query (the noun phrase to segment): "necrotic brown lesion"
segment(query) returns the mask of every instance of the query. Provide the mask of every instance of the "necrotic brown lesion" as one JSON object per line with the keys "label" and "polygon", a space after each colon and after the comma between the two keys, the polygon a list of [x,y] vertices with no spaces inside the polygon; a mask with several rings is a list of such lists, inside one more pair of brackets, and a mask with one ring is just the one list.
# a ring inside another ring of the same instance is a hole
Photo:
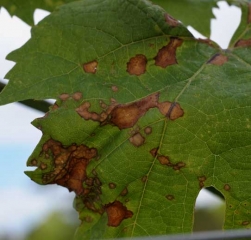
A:
{"label": "necrotic brown lesion", "polygon": [[95,74],[97,70],[98,64],[99,63],[95,60],[84,64],[83,65],[83,69],[86,73],[90,73]]}

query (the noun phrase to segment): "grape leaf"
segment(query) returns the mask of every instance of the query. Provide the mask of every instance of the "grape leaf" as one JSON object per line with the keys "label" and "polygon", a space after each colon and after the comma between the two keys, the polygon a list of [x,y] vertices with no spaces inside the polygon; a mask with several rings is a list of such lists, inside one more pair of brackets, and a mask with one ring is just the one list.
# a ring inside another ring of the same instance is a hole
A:
{"label": "grape leaf", "polygon": [[3,7],[8,11],[11,16],[17,16],[29,25],[34,25],[34,21],[33,16],[34,12],[37,8],[49,11],[53,11],[56,7],[76,0],[0,0],[0,8]]}
{"label": "grape leaf", "polygon": [[179,20],[184,24],[187,26],[191,26],[194,28],[203,35],[207,37],[211,36],[210,35],[210,22],[213,17],[214,19],[214,15],[211,9],[219,7],[215,4],[219,1],[217,0],[205,0],[201,1],[185,0],[174,1],[158,0],[152,0],[152,2],[159,5],[165,9],[171,16]]}
{"label": "grape leaf", "polygon": [[[82,222],[76,234],[76,239],[89,239],[155,235],[191,231],[193,223],[193,210],[196,198],[202,187],[213,186],[223,194],[227,202],[225,228],[250,228],[250,181],[251,128],[250,119],[251,111],[250,80],[251,76],[250,41],[238,45],[224,52],[211,41],[203,41],[194,39],[187,29],[166,13],[163,9],[144,0],[114,0],[110,1],[96,0],[87,0],[64,5],[32,29],[32,38],[21,48],[11,53],[7,58],[17,63],[6,77],[10,81],[0,96],[0,104],[31,98],[41,99],[48,98],[57,98],[56,102],[45,116],[33,121],[33,125],[42,131],[43,136],[26,164],[38,168],[34,171],[25,172],[31,179],[40,184],[57,184],[63,186],[76,193],[74,205]],[[251,39],[250,31],[246,32],[245,39]]]}
{"label": "grape leaf", "polygon": [[250,36],[250,32],[251,14],[251,3],[247,3],[246,1],[236,1],[238,2],[232,1],[231,0],[229,4],[234,4],[242,10],[241,21],[234,35],[231,40],[229,48],[232,48],[238,45],[239,44],[238,41],[241,40],[247,40]]}

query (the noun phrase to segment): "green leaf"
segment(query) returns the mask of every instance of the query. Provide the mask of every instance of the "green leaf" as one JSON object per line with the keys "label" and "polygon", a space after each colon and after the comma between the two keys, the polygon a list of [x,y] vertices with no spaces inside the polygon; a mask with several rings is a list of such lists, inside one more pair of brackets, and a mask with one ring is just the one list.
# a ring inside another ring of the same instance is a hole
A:
{"label": "green leaf", "polygon": [[[227,202],[225,228],[250,228],[250,185],[251,126],[250,122],[251,110],[251,73],[250,44],[240,45],[223,52],[213,42],[194,39],[184,26],[174,20],[168,20],[164,10],[143,0],[113,0],[109,1],[95,0],[85,0],[62,6],[32,29],[32,38],[21,48],[10,54],[7,58],[17,63],[7,75],[10,82],[0,96],[0,104],[31,98],[41,99],[48,98],[57,98],[56,102],[45,116],[33,121],[33,125],[42,131],[43,136],[27,162],[27,166],[38,166],[35,171],[25,172],[31,179],[40,184],[57,184],[63,186],[76,193],[74,205],[82,222],[76,234],[76,239],[93,239],[165,234],[191,231],[193,224],[193,210],[196,198],[201,188],[213,186],[223,194]],[[250,39],[251,35],[248,31],[245,38]]]}
{"label": "green leaf", "polygon": [[191,26],[194,28],[203,35],[207,37],[211,36],[210,35],[210,22],[213,17],[214,19],[214,15],[212,11],[212,8],[218,8],[217,4],[218,0],[205,0],[201,1],[193,0],[181,0],[177,1],[167,0],[152,0],[152,2],[161,6],[166,10],[168,14],[177,19],[187,26]]}
{"label": "green leaf", "polygon": [[0,8],[3,7],[8,11],[11,16],[17,16],[29,25],[34,25],[34,21],[33,16],[35,10],[39,8],[40,9],[46,10],[51,12],[52,11],[57,7],[63,4],[64,4],[75,1],[77,0],[0,0]]}
{"label": "green leaf", "polygon": [[246,40],[250,38],[250,32],[251,26],[250,28],[251,20],[251,3],[249,3],[245,1],[230,1],[230,2],[238,7],[242,10],[241,21],[234,35],[231,40],[229,49],[230,48],[232,48],[240,44],[239,40]]}

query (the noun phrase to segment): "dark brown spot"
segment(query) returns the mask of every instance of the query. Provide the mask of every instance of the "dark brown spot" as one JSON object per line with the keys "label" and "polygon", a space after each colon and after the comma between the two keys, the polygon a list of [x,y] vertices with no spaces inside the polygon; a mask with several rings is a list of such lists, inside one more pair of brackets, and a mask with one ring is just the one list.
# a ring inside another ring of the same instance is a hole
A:
{"label": "dark brown spot", "polygon": [[174,196],[169,194],[170,195],[166,195],[166,198],[170,201],[174,200]]}
{"label": "dark brown spot", "polygon": [[67,100],[70,96],[69,94],[65,93],[62,94],[58,97],[63,101]]}
{"label": "dark brown spot", "polygon": [[152,133],[152,128],[150,127],[146,127],[144,130],[145,134],[149,135],[150,134]]}
{"label": "dark brown spot", "polygon": [[235,47],[250,47],[251,45],[251,38],[249,39],[244,39],[246,40],[243,39],[239,40],[235,45]]}
{"label": "dark brown spot", "polygon": [[139,133],[134,134],[132,137],[131,136],[129,140],[134,146],[138,147],[144,144],[145,140],[145,138]]}
{"label": "dark brown spot", "polygon": [[158,149],[160,148],[154,148],[150,150],[150,154],[154,157],[158,156],[157,155]]}
{"label": "dark brown spot", "polygon": [[58,109],[59,107],[55,102],[50,108],[52,111]]}
{"label": "dark brown spot", "polygon": [[205,176],[201,176],[197,178],[199,179],[197,180],[202,181],[206,181],[207,178]]}
{"label": "dark brown spot", "polygon": [[109,183],[109,188],[111,189],[115,189],[116,188],[116,184],[114,183]]}
{"label": "dark brown spot", "polygon": [[225,184],[224,186],[224,190],[229,191],[231,190],[231,188],[229,184]]}
{"label": "dark brown spot", "polygon": [[37,166],[38,163],[36,159],[32,159],[31,162],[31,166]]}
{"label": "dark brown spot", "polygon": [[83,64],[83,68],[86,73],[90,73],[95,74],[97,70],[98,62],[96,60]]}
{"label": "dark brown spot", "polygon": [[86,185],[91,186],[93,186],[94,182],[94,179],[92,178],[87,178],[85,181]]}
{"label": "dark brown spot", "polygon": [[166,101],[164,102],[158,103],[158,106],[159,110],[161,113],[162,114],[171,120],[174,120],[183,116],[184,114],[184,112],[182,108],[181,108],[179,103],[175,102],[172,103],[168,101]]}
{"label": "dark brown spot", "polygon": [[86,168],[89,163],[89,161],[97,155],[97,150],[94,148],[89,148],[83,144],[78,146],[74,144],[70,145],[72,146],[64,147],[60,142],[50,139],[43,145],[42,150],[45,153],[51,152],[53,156],[54,168],[52,172],[44,174],[43,177],[44,183],[49,184],[55,183],[62,186],[67,187],[70,191],[74,191],[78,195],[86,194],[89,191],[83,187],[83,182],[87,179],[86,172]]}
{"label": "dark brown spot", "polygon": [[94,181],[97,186],[101,186],[102,184],[99,178],[97,176],[96,178],[95,176]]}
{"label": "dark brown spot", "polygon": [[160,164],[165,165],[170,165],[170,162],[169,157],[161,155],[160,155],[156,158],[159,160]]}
{"label": "dark brown spot", "polygon": [[172,164],[174,170],[179,170],[187,165],[183,162],[179,162],[175,164]]}
{"label": "dark brown spot", "polygon": [[155,59],[155,65],[160,67],[165,68],[170,65],[177,64],[176,55],[176,49],[181,45],[183,41],[181,39],[175,38],[171,38],[168,44],[159,50],[158,54],[157,55],[154,59]]}
{"label": "dark brown spot", "polygon": [[207,179],[206,176],[200,176],[199,178],[198,176],[199,184],[200,189],[204,187],[204,183],[206,180]]}
{"label": "dark brown spot", "polygon": [[168,14],[166,12],[164,16],[165,18],[165,20],[169,26],[174,27],[178,26],[179,25],[179,21],[178,21]]}
{"label": "dark brown spot", "polygon": [[128,189],[126,188],[124,189],[123,190],[120,194],[122,196],[126,196],[128,193]]}
{"label": "dark brown spot", "polygon": [[242,224],[244,226],[251,224],[250,223],[250,221],[243,221]]}
{"label": "dark brown spot", "polygon": [[133,216],[133,212],[129,210],[120,202],[116,200],[112,203],[106,204],[105,206],[105,210],[107,214],[108,218],[108,222],[107,225],[112,227],[116,227],[120,225],[121,222],[125,219],[130,218]]}
{"label": "dark brown spot", "polygon": [[96,175],[97,177],[97,173],[95,169],[94,170],[93,168],[92,173],[95,177]]}
{"label": "dark brown spot", "polygon": [[113,85],[111,88],[113,92],[117,92],[119,90],[117,86]]}
{"label": "dark brown spot", "polygon": [[78,100],[82,99],[83,96],[81,92],[75,92],[72,96],[72,98],[76,101],[80,101]]}
{"label": "dark brown spot", "polygon": [[127,71],[129,74],[138,76],[144,73],[145,73],[146,69],[147,60],[145,56],[141,54],[137,54],[136,56],[131,58],[127,64]]}
{"label": "dark brown spot", "polygon": [[226,62],[228,61],[228,57],[224,55],[220,54],[217,54],[213,56],[208,62],[210,64],[221,66]]}
{"label": "dark brown spot", "polygon": [[40,164],[40,169],[43,170],[47,169],[47,164],[43,163]]}
{"label": "dark brown spot", "polygon": [[122,129],[129,128],[135,125],[135,124],[139,119],[141,117],[151,108],[152,108],[156,107],[158,102],[159,94],[153,93],[155,94],[153,94],[135,102],[123,105],[118,105],[112,110],[110,114],[111,118],[110,117],[110,122],[118,127],[118,128]]}
{"label": "dark brown spot", "polygon": [[147,176],[146,175],[142,177],[141,180],[144,184],[145,183],[147,179]]}

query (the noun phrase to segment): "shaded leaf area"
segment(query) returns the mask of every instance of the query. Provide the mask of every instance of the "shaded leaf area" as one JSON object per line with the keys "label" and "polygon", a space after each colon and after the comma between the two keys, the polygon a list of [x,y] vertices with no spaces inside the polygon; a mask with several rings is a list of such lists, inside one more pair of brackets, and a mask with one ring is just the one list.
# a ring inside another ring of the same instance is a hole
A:
{"label": "shaded leaf area", "polygon": [[[39,111],[44,112],[44,113],[48,111],[48,110],[51,105],[51,104],[45,101],[36,101],[29,99],[28,100],[24,100],[19,102],[19,103],[24,105],[33,109],[35,109]],[[4,88],[5,86],[6,85],[0,82],[0,93]]]}
{"label": "shaded leaf area", "polygon": [[251,126],[250,122],[251,110],[250,82],[251,74],[250,45],[238,46],[225,52],[218,48],[211,41],[201,41],[194,39],[186,29],[176,21],[167,21],[164,10],[145,1],[108,1],[94,0],[78,2],[63,6],[32,29],[32,38],[20,49],[10,54],[8,59],[18,62],[6,77],[11,80],[0,96],[0,104],[30,98],[58,98],[56,102],[45,116],[33,121],[33,125],[43,132],[43,136],[27,162],[27,166],[38,166],[35,171],[25,172],[31,179],[40,184],[59,184],[76,193],[74,205],[82,222],[76,234],[76,239],[93,239],[166,234],[191,231],[193,227],[193,210],[196,198],[201,188],[212,186],[223,194],[226,200],[226,215],[225,228],[250,228],[250,180]]}
{"label": "shaded leaf area", "polygon": [[152,0],[153,3],[156,4],[160,5],[162,7],[168,12],[170,16],[167,16],[167,18],[171,18],[172,17],[177,19],[187,26],[191,26],[194,28],[203,35],[207,37],[211,36],[210,35],[210,22],[213,17],[214,19],[214,15],[211,9],[219,7],[215,4],[219,1],[217,0],[205,0],[201,1],[185,0],[174,1],[158,0]]}
{"label": "shaded leaf area", "polygon": [[0,0],[0,8],[3,7],[8,11],[11,16],[16,16],[18,17],[29,25],[31,26],[34,25],[34,21],[33,16],[35,10],[37,9],[41,9],[49,11],[54,11],[56,7],[60,6],[60,5],[75,1],[77,0],[26,0]]}

